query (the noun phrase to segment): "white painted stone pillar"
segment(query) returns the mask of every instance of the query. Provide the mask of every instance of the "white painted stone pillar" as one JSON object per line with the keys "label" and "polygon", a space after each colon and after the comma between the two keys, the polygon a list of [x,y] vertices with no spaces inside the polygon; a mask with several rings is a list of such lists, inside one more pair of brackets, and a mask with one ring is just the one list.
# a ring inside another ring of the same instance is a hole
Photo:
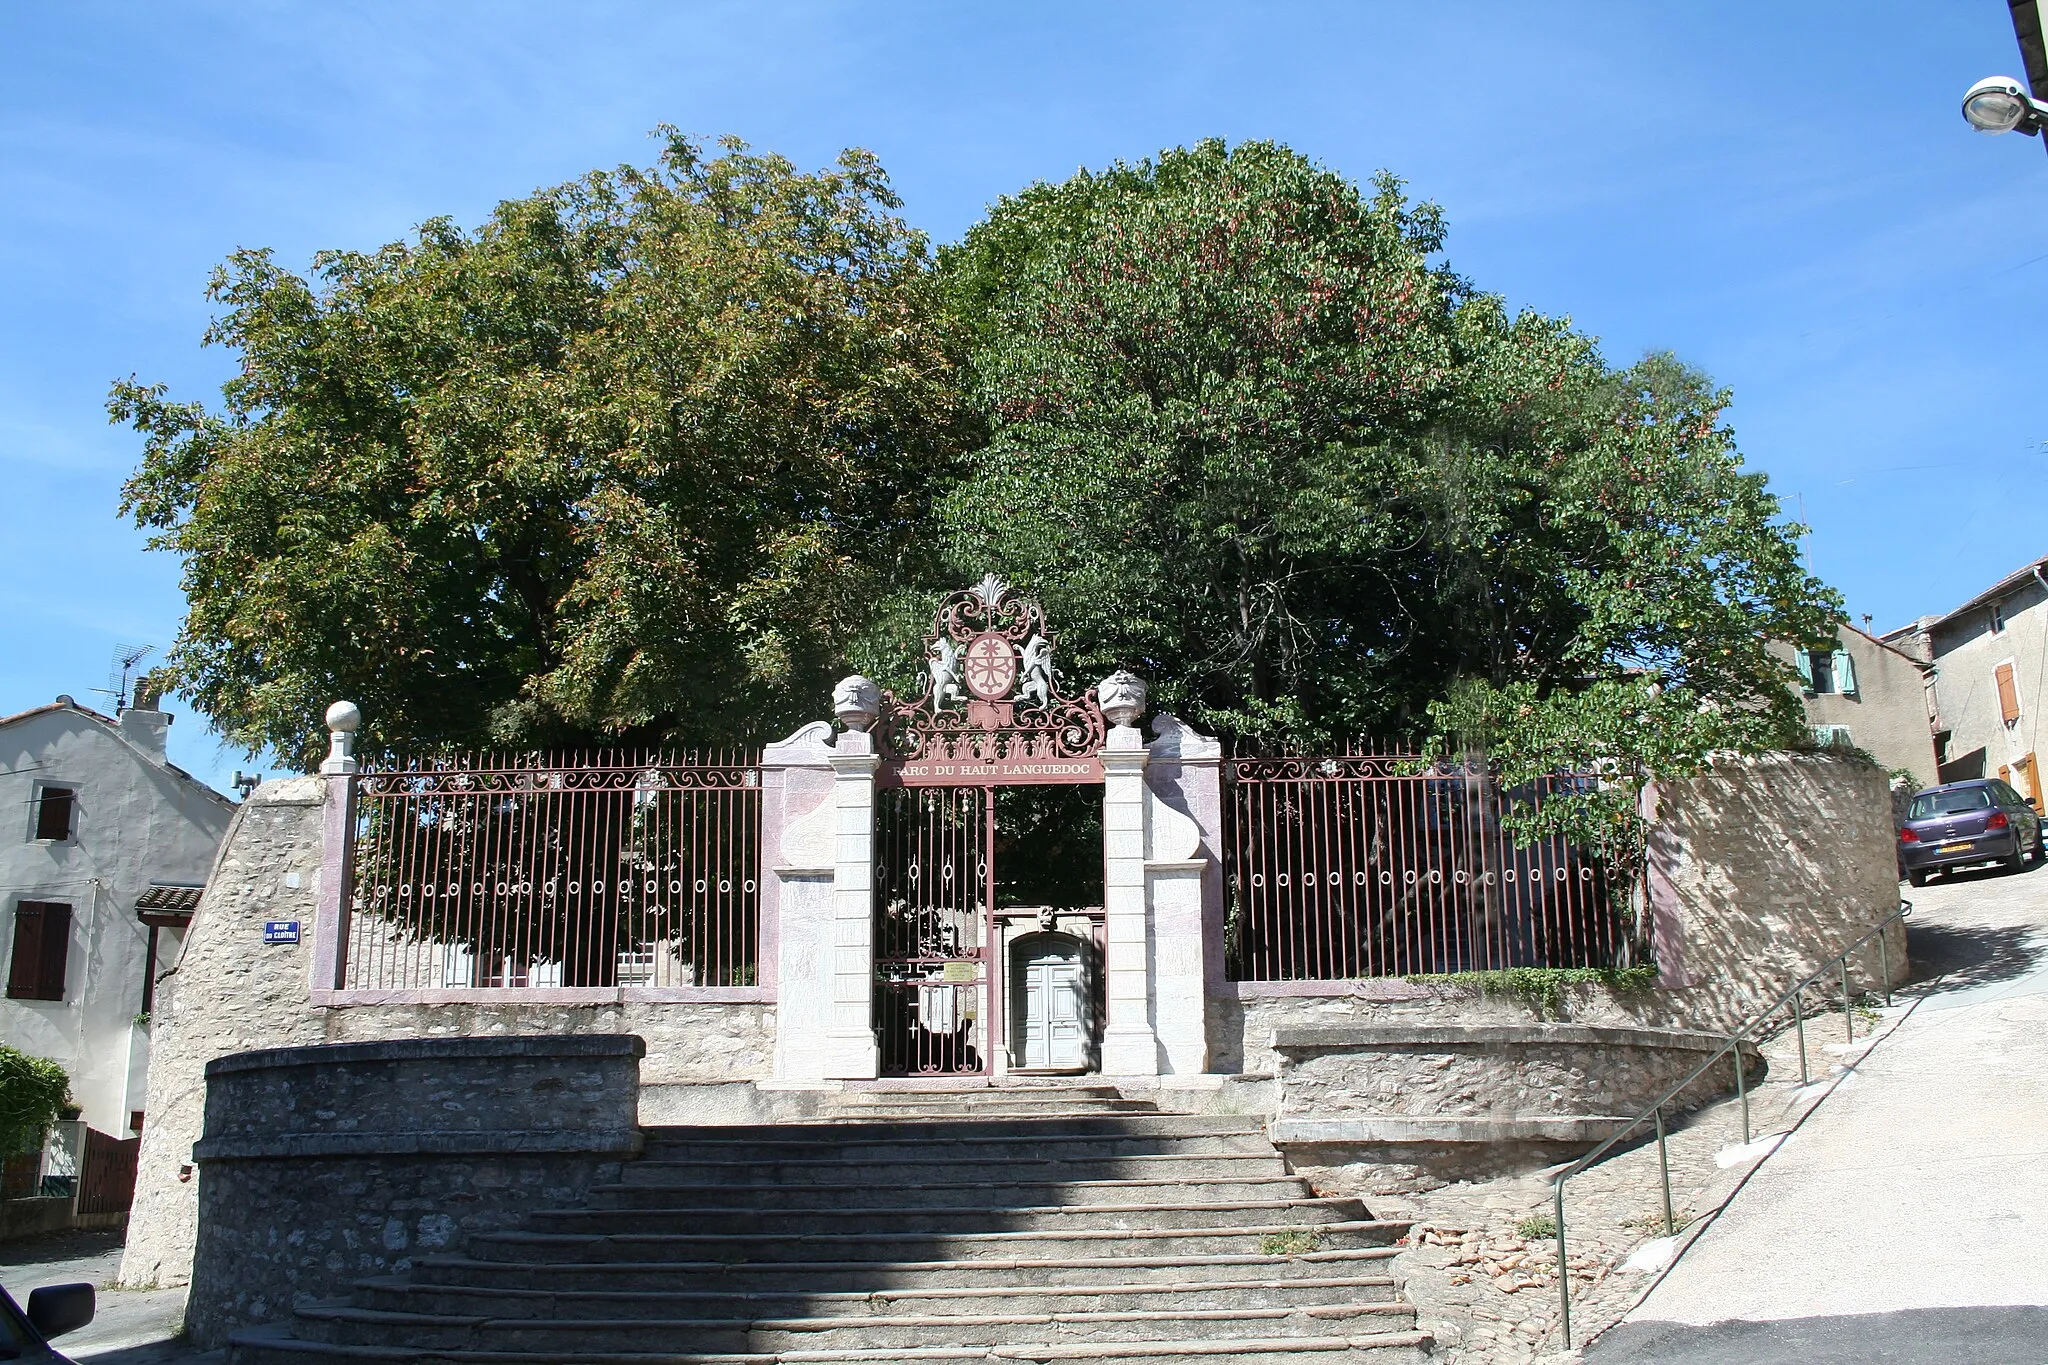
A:
{"label": "white painted stone pillar", "polygon": [[1106,923],[1105,978],[1106,1014],[1101,1053],[1101,1072],[1113,1076],[1147,1076],[1159,1074],[1162,1063],[1151,1017],[1152,955],[1147,898],[1145,818],[1147,800],[1144,777],[1148,756],[1141,733],[1129,723],[1112,727],[1100,756],[1104,772],[1105,919]]}
{"label": "white painted stone pillar", "polygon": [[1211,984],[1222,980],[1224,919],[1220,862],[1215,854],[1221,843],[1220,742],[1195,731],[1166,712],[1155,716],[1145,778],[1147,899],[1152,949],[1152,1020],[1162,1059],[1162,1074],[1184,1076],[1204,1074],[1209,1066],[1208,1001]]}
{"label": "white painted stone pillar", "polygon": [[317,886],[313,939],[311,988],[322,993],[343,987],[348,959],[357,801],[357,776],[360,765],[353,752],[362,717],[360,710],[353,702],[336,701],[328,707],[325,718],[330,731],[330,752],[319,768],[325,780],[322,863]]}
{"label": "white painted stone pillar", "polygon": [[873,917],[872,904],[876,774],[881,763],[870,734],[852,730],[840,736],[829,761],[835,775],[833,805],[836,812],[832,893],[831,998],[823,1054],[825,1076],[834,1079],[871,1079],[878,1075],[879,1060],[872,1019],[873,968]]}
{"label": "white painted stone pillar", "polygon": [[835,737],[831,724],[817,721],[763,751],[763,857],[770,865],[762,900],[762,985],[774,990],[776,1039],[773,1084],[815,1088],[825,1082],[824,1040],[831,1016],[836,818],[836,780],[830,762]]}

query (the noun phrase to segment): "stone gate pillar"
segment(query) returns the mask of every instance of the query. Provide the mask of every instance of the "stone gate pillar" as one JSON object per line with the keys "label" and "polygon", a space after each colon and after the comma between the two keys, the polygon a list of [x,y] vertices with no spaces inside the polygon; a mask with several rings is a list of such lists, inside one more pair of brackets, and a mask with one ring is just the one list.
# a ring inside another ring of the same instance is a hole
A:
{"label": "stone gate pillar", "polygon": [[1131,722],[1144,712],[1144,685],[1129,674],[1117,674],[1098,686],[1105,716],[1115,722],[1099,755],[1104,774],[1103,817],[1105,865],[1105,1020],[1100,1069],[1111,1077],[1159,1075],[1162,1059],[1152,1020],[1152,949],[1147,898],[1145,766],[1149,757],[1141,734]]}
{"label": "stone gate pillar", "polygon": [[1166,1075],[1194,1075],[1209,1067],[1208,1000],[1223,985],[1225,920],[1220,852],[1222,845],[1221,743],[1202,734],[1162,711],[1153,719],[1145,778],[1146,891],[1152,948],[1152,1019]]}
{"label": "stone gate pillar", "polygon": [[836,776],[831,766],[835,735],[830,723],[816,722],[765,748],[762,759],[763,815],[762,984],[773,989],[776,1008],[774,1082],[800,1086],[822,1084],[827,1069],[823,1044],[831,1014],[836,816]]}
{"label": "stone gate pillar", "polygon": [[824,1042],[825,1076],[834,1079],[872,1079],[878,1075],[879,1059],[873,1024],[873,875],[876,775],[881,763],[870,734],[851,730],[841,735],[829,762],[835,774],[833,801],[834,814],[830,1010]]}

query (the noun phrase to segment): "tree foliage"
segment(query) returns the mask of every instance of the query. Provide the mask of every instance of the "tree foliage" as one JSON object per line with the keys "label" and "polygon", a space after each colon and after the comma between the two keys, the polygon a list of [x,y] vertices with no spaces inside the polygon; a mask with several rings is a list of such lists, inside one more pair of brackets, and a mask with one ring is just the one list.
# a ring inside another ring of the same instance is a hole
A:
{"label": "tree foliage", "polygon": [[860,151],[815,174],[728,140],[714,157],[671,131],[655,168],[619,168],[502,204],[475,233],[440,218],[377,252],[325,251],[304,279],[259,250],[237,252],[212,278],[210,296],[224,308],[206,336],[241,362],[216,411],[133,380],[115,385],[109,411],[144,434],[143,462],[125,487],[122,508],[183,559],[188,615],[164,676],[235,741],[310,761],[324,704],[340,694],[362,703],[375,744],[732,739],[814,712],[846,633],[923,523],[928,495],[973,429],[950,360],[924,238],[905,224],[879,164]]}
{"label": "tree foliage", "polygon": [[973,341],[972,377],[991,435],[939,509],[956,576],[992,569],[1035,587],[1066,631],[1070,663],[1092,673],[1122,664],[1148,675],[1162,701],[1210,727],[1268,741],[1316,744],[1355,734],[1436,731],[1445,742],[1483,744],[1532,773],[1589,764],[1696,761],[1709,750],[1783,743],[1797,724],[1788,668],[1765,652],[1765,640],[1823,638],[1841,604],[1799,565],[1795,540],[1762,476],[1746,471],[1722,416],[1727,400],[1704,377],[1661,355],[1617,371],[1565,320],[1508,310],[1438,263],[1442,218],[1383,175],[1368,193],[1281,146],[1208,142],[1007,198],[941,258],[949,295]]}
{"label": "tree foliage", "polygon": [[211,284],[224,311],[207,336],[242,360],[217,412],[133,381],[116,386],[110,409],[146,440],[123,507],[184,560],[189,613],[167,677],[234,739],[310,759],[322,704],[350,694],[385,745],[759,738],[819,713],[832,674],[850,665],[909,686],[933,596],[993,569],[1041,596],[1073,687],[1122,665],[1147,676],[1160,703],[1248,742],[1312,746],[1366,733],[1485,748],[1510,781],[1559,768],[1680,771],[1718,749],[1769,748],[1797,733],[1790,672],[1764,642],[1827,640],[1841,603],[1806,572],[1764,477],[1745,468],[1712,382],[1665,355],[1617,369],[1566,319],[1510,310],[1443,264],[1443,217],[1384,174],[1365,189],[1277,144],[1204,142],[1006,197],[934,263],[865,153],[812,175],[729,142],[715,158],[673,134],[657,167],[598,174],[503,205],[473,234],[440,219],[377,253],[326,252],[304,280],[260,252],[237,253]]}
{"label": "tree foliage", "polygon": [[69,1077],[58,1063],[28,1055],[0,1043],[0,1157],[38,1149],[50,1127],[70,1103]]}

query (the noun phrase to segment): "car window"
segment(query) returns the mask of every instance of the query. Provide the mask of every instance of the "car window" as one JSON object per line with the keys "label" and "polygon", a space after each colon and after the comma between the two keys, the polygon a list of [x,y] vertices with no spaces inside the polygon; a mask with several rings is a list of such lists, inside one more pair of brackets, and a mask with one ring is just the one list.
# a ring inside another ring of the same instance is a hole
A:
{"label": "car window", "polygon": [[14,1359],[41,1345],[4,1291],[0,1291],[0,1360]]}
{"label": "car window", "polygon": [[1915,796],[1907,818],[1917,820],[1960,812],[1988,808],[1992,803],[1988,787],[1972,787],[1928,792]]}

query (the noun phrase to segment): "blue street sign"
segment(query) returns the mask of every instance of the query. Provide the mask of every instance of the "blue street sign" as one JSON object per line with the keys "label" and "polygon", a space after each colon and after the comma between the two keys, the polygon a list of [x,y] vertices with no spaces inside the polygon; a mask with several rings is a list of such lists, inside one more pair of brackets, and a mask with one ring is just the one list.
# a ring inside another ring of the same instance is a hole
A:
{"label": "blue street sign", "polygon": [[296,944],[300,942],[300,925],[298,921],[266,921],[264,927],[264,943],[269,944]]}

